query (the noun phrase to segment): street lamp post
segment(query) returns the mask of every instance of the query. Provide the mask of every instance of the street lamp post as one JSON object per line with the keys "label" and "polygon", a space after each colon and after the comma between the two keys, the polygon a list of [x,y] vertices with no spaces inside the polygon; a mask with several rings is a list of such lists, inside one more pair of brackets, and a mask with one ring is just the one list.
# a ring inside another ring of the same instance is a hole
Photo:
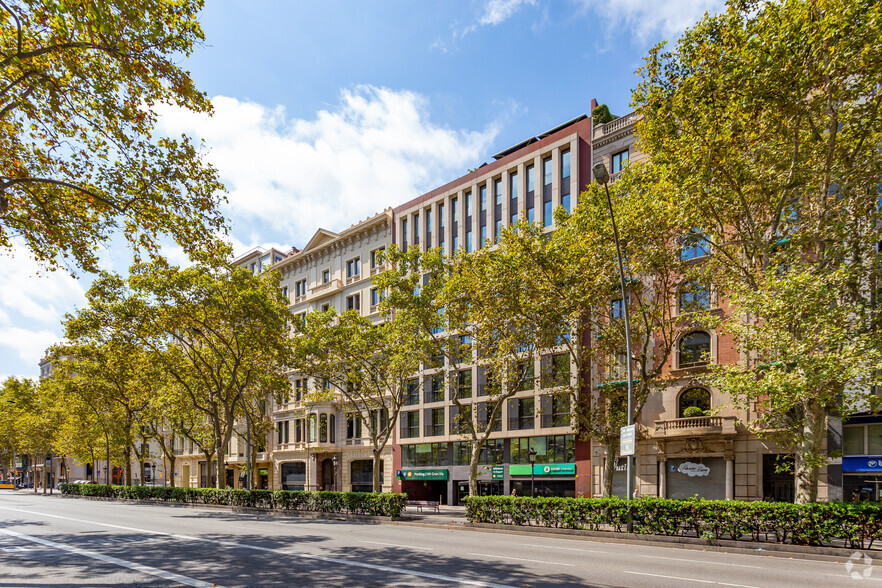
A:
{"label": "street lamp post", "polygon": [[535,489],[534,485],[535,481],[535,466],[537,455],[535,449],[531,447],[528,453],[529,457],[529,461],[531,465],[531,497],[535,497]]}
{"label": "street lamp post", "polygon": [[336,454],[332,459],[334,471],[333,488],[334,491],[338,490],[337,486],[338,466],[339,459]]}
{"label": "street lamp post", "polygon": [[[627,426],[632,425],[633,415],[633,388],[632,381],[633,377],[631,357],[629,310],[623,266],[623,260],[620,243],[608,186],[610,177],[604,163],[599,163],[592,168],[596,181],[604,187],[611,220],[616,248],[620,282],[625,329],[626,359],[627,401]],[[633,490],[632,469],[632,455],[625,456],[627,461],[626,476],[626,495],[628,500],[632,499]],[[614,458],[608,454],[607,459]]]}

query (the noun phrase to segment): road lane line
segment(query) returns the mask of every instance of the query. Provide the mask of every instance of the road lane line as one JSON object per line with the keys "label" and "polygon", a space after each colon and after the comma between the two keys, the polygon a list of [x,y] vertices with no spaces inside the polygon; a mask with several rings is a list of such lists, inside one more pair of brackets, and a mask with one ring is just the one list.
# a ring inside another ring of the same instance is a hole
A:
{"label": "road lane line", "polygon": [[406,549],[429,550],[433,550],[433,548],[425,547],[411,546],[399,544],[381,542],[364,540],[358,540],[358,542],[372,544],[397,547]]}
{"label": "road lane line", "polygon": [[[301,552],[295,552],[230,541],[224,541],[131,527],[97,522],[95,521],[45,513],[23,509],[0,506],[2,510],[14,511],[87,524],[179,539],[209,543],[229,547],[247,549],[283,555],[288,555],[312,560],[349,566],[402,575],[407,575],[464,585],[477,586],[483,588],[515,588],[507,585],[461,578],[382,565],[317,555]],[[570,564],[555,564],[559,565],[572,565]]]}
{"label": "road lane line", "polygon": [[760,588],[755,586],[737,584],[692,578],[666,575],[641,572],[623,570],[622,573],[636,575],[646,576],[669,579],[674,579],[692,582],[718,585],[735,587],[740,588]]}
{"label": "road lane line", "polygon": [[553,565],[558,566],[563,566],[574,567],[575,564],[561,563],[557,562],[553,562],[542,560],[537,560],[522,558],[513,557],[490,554],[477,553],[471,552],[467,552],[468,555],[472,555],[512,560]]}
{"label": "road lane line", "polygon": [[[718,562],[707,560],[699,560],[662,556],[658,556],[642,554],[629,554],[630,557],[639,557],[657,559],[662,559],[668,561],[676,561],[694,563],[708,564],[724,566],[739,567],[757,569],[766,569],[761,566],[754,566],[741,564]],[[612,552],[599,550],[589,550],[574,548],[569,548],[550,545],[530,544],[523,544],[528,547],[536,547],[557,550],[564,550],[591,553],[609,554]]]}
{"label": "road lane line", "polygon": [[221,588],[219,585],[185,576],[153,567],[86,550],[37,537],[28,535],[5,529],[0,529],[1,533],[20,539],[75,554],[112,564],[181,584],[198,588]]}

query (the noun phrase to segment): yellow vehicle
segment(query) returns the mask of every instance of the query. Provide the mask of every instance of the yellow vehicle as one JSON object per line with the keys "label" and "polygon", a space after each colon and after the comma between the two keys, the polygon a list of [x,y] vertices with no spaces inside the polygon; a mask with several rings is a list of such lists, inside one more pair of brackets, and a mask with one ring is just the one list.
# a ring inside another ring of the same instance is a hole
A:
{"label": "yellow vehicle", "polygon": [[14,489],[14,485],[11,481],[1,480],[0,481],[0,489]]}

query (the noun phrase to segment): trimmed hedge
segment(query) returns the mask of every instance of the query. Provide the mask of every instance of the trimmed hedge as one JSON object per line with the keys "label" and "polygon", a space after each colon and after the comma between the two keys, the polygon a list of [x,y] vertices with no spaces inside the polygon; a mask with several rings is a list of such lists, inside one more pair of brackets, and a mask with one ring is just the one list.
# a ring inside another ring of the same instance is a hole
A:
{"label": "trimmed hedge", "polygon": [[154,500],[179,503],[251,507],[271,509],[355,514],[362,515],[399,517],[404,509],[406,498],[404,494],[381,493],[286,491],[197,488],[181,488],[142,486],[127,486],[92,484],[60,484],[61,494],[144,500]]}
{"label": "trimmed hedge", "polygon": [[696,537],[708,540],[726,539],[811,545],[843,545],[850,548],[870,549],[875,541],[882,539],[882,505],[873,502],[796,504],[784,503],[706,500],[695,498],[684,500],[641,498],[629,501],[617,498],[563,498],[487,496],[467,498],[466,516],[469,522],[591,530],[626,531],[629,519],[633,522],[632,533]]}

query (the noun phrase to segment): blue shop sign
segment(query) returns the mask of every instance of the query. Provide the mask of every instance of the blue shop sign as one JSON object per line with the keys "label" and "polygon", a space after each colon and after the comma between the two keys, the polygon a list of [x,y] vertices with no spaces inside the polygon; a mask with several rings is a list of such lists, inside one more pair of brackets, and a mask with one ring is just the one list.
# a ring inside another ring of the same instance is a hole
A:
{"label": "blue shop sign", "polygon": [[842,472],[877,472],[882,473],[882,456],[863,456],[859,457],[842,457]]}

